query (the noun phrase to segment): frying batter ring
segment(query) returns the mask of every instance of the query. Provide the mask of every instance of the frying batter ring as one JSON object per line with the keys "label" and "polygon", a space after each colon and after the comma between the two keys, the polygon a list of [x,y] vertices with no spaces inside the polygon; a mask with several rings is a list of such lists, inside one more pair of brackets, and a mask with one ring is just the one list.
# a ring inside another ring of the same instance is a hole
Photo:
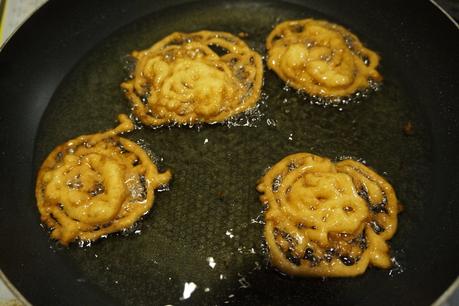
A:
{"label": "frying batter ring", "polygon": [[360,163],[352,160],[345,160],[334,164],[328,159],[307,153],[298,153],[286,157],[272,167],[260,181],[257,187],[258,191],[264,193],[260,197],[261,202],[266,205],[264,234],[269,250],[272,264],[280,270],[292,275],[344,277],[362,274],[369,265],[389,269],[391,263],[387,241],[394,235],[397,227],[398,201],[390,184],[372,170]]}
{"label": "frying batter ring", "polygon": [[149,211],[153,204],[154,198],[154,190],[160,186],[168,183],[171,177],[170,170],[160,174],[156,167],[143,149],[135,143],[129,140],[118,136],[119,133],[130,131],[135,127],[126,115],[119,115],[120,124],[117,128],[102,133],[80,136],[56,147],[48,156],[43,163],[38,174],[35,193],[42,223],[51,229],[51,236],[65,246],[77,239],[84,241],[93,241],[105,235],[128,228]]}
{"label": "frying batter ring", "polygon": [[209,123],[220,122],[254,107],[260,95],[263,77],[263,68],[261,56],[249,48],[246,43],[234,35],[224,32],[201,31],[193,33],[174,33],[164,38],[145,51],[133,51],[132,56],[137,60],[134,74],[132,79],[120,84],[133,107],[133,111],[143,124],[154,126],[160,126],[168,123],[189,124],[204,122]]}
{"label": "frying batter ring", "polygon": [[277,25],[269,35],[266,42],[268,53],[268,67],[276,72],[279,77],[292,87],[306,92],[311,95],[332,98],[349,96],[358,91],[369,87],[369,81],[381,81],[382,77],[376,69],[379,63],[379,56],[371,50],[364,47],[356,36],[341,26],[321,20],[306,19],[281,22]]}

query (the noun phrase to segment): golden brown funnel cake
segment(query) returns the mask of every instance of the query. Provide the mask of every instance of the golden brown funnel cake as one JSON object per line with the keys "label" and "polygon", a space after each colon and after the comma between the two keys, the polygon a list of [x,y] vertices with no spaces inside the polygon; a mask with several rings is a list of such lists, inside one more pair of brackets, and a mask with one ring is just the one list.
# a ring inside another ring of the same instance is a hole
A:
{"label": "golden brown funnel cake", "polygon": [[146,125],[156,126],[174,122],[181,124],[190,124],[200,122],[212,123],[224,121],[234,115],[254,107],[259,98],[262,84],[263,72],[262,60],[259,54],[251,50],[245,42],[233,35],[223,32],[202,31],[193,33],[173,33],[155,44],[149,49],[141,51],[135,51],[131,54],[137,61],[133,78],[121,85],[132,104],[134,114]]}
{"label": "golden brown funnel cake", "polygon": [[369,80],[379,81],[383,79],[376,69],[379,62],[379,56],[374,52],[364,47],[356,36],[341,26],[321,20],[306,19],[300,20],[288,21],[281,23],[275,27],[268,37],[266,44],[268,51],[268,67],[276,72],[280,78],[286,81],[288,85],[313,95],[332,98],[348,96],[369,86]]}
{"label": "golden brown funnel cake", "polygon": [[102,236],[128,228],[150,210],[154,200],[154,190],[160,186],[168,183],[171,177],[170,171],[159,173],[156,167],[142,148],[129,140],[116,135],[134,129],[133,124],[126,115],[119,115],[120,125],[116,128],[103,133],[81,136],[58,146],[51,152],[42,165],[39,171],[35,190],[38,208],[41,215],[41,221],[51,229],[51,237],[58,240],[61,244],[66,245],[75,240],[92,241]]}
{"label": "golden brown funnel cake", "polygon": [[260,181],[256,189],[263,194],[260,198],[262,203],[266,205],[264,234],[269,250],[272,264],[280,270],[291,275],[307,276],[342,277],[359,275],[365,271],[368,265],[389,269],[391,263],[387,241],[394,235],[397,227],[398,202],[395,193],[390,184],[373,171],[361,163],[351,160],[345,160],[335,164],[328,159],[307,153],[299,153],[288,156],[273,166]]}

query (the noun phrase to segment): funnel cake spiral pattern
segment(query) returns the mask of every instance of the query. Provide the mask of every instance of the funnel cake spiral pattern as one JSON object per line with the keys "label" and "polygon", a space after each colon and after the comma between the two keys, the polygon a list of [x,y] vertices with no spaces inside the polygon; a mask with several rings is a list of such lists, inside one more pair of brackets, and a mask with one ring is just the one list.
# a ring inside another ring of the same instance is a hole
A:
{"label": "funnel cake spiral pattern", "polygon": [[39,171],[36,186],[36,199],[42,222],[51,229],[51,237],[58,240],[61,244],[66,245],[75,240],[93,241],[104,235],[128,228],[142,216],[147,213],[153,204],[154,196],[154,189],[167,183],[171,177],[171,172],[158,173],[157,169],[143,149],[130,140],[117,136],[120,132],[127,132],[134,128],[133,123],[124,115],[119,115],[120,125],[116,128],[103,133],[81,136],[56,147],[45,160]]}
{"label": "funnel cake spiral pattern", "polygon": [[266,206],[264,235],[269,249],[272,264],[282,271],[292,275],[342,277],[359,275],[365,271],[368,265],[384,268],[390,267],[389,248],[386,241],[394,235],[397,227],[398,201],[390,184],[372,170],[360,163],[352,160],[345,160],[334,164],[328,159],[307,153],[298,153],[286,157],[271,168],[261,180],[257,188],[262,194],[260,199]]}
{"label": "funnel cake spiral pattern", "polygon": [[173,122],[184,124],[190,124],[198,122],[214,123],[222,121],[234,115],[245,111],[255,106],[261,91],[263,72],[262,60],[259,54],[253,51],[240,39],[228,33],[220,32],[201,31],[193,33],[173,33],[155,44],[149,49],[141,51],[135,51],[131,54],[137,61],[133,78],[121,85],[133,106],[133,112],[144,124],[155,126]]}
{"label": "funnel cake spiral pattern", "polygon": [[379,63],[379,56],[374,52],[364,47],[356,36],[341,26],[321,20],[305,19],[306,20],[286,21],[276,26],[267,38],[266,44],[269,56],[268,63],[269,68],[275,71],[279,77],[295,88],[306,92],[311,95],[315,95],[329,98],[348,96],[369,86],[369,80],[379,81],[383,79],[376,69]]}

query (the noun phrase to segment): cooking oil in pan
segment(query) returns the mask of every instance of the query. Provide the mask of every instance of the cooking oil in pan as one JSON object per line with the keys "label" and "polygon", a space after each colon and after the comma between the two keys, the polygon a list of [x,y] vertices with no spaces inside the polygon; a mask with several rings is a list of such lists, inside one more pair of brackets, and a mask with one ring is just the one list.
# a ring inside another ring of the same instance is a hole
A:
{"label": "cooking oil in pan", "polygon": [[[139,126],[134,132],[124,135],[142,145],[161,169],[170,168],[174,174],[172,182],[157,194],[152,210],[127,235],[115,234],[83,248],[73,247],[55,250],[81,271],[82,279],[98,287],[119,303],[127,305],[154,304],[162,305],[187,303],[211,305],[216,304],[286,304],[309,300],[313,295],[340,292],[341,301],[348,301],[370,282],[374,288],[386,289],[392,285],[386,281],[390,274],[395,285],[399,272],[371,269],[364,275],[354,279],[306,279],[286,277],[270,268],[262,236],[263,222],[262,209],[255,186],[265,170],[288,154],[299,152],[309,152],[335,159],[345,156],[364,159],[370,167],[385,175],[395,188],[406,209],[400,216],[400,230],[391,242],[400,270],[411,268],[405,256],[397,257],[395,250],[410,249],[409,241],[415,240],[414,222],[422,222],[423,208],[429,176],[430,135],[421,109],[415,105],[416,97],[409,95],[390,51],[370,33],[362,29],[352,29],[371,48],[379,51],[383,59],[381,69],[384,81],[381,87],[368,93],[358,95],[336,107],[324,105],[323,100],[309,97],[290,88],[273,73],[266,69],[262,97],[256,108],[221,124],[201,125],[190,128],[172,126],[153,129]],[[156,41],[175,31],[221,30],[234,33],[245,32],[249,34],[245,39],[251,47],[264,54],[264,39],[278,21],[308,17],[323,18],[339,23],[339,17],[327,16],[297,6],[239,2],[234,4],[190,5],[153,14],[118,31],[94,48],[67,76],[54,96],[44,116],[37,140],[36,168],[53,147],[73,137],[114,127],[117,114],[131,112],[119,85],[126,77],[126,56],[130,51],[148,48]],[[402,129],[408,120],[413,124],[414,134],[408,137]]]}

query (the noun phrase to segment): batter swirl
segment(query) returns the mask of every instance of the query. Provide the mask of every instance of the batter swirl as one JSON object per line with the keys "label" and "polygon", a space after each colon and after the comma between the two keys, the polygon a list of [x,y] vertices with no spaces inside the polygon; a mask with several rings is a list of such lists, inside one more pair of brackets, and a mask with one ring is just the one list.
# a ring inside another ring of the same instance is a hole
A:
{"label": "batter swirl", "polygon": [[35,190],[38,208],[41,215],[41,221],[51,229],[51,237],[58,240],[61,244],[66,245],[75,240],[93,241],[104,235],[125,229],[129,227],[150,210],[154,199],[154,189],[169,182],[171,175],[170,171],[159,173],[156,167],[142,148],[129,140],[116,135],[134,129],[133,123],[124,115],[119,115],[120,125],[116,128],[103,133],[81,136],[56,147],[45,160],[39,171]]}
{"label": "batter swirl", "polygon": [[333,98],[338,97],[348,96],[369,86],[369,80],[378,81],[383,79],[376,69],[379,63],[379,56],[374,52],[364,47],[356,36],[341,26],[321,20],[306,19],[300,20],[288,21],[281,23],[275,27],[268,37],[266,44],[269,56],[268,63],[269,68],[275,71],[279,77],[295,88],[306,92],[311,95]]}
{"label": "batter swirl", "polygon": [[251,50],[242,40],[226,32],[218,32],[203,31],[192,33],[173,33],[155,44],[149,49],[141,51],[135,51],[131,54],[137,61],[133,78],[121,85],[133,106],[133,112],[144,124],[156,126],[174,122],[181,124],[190,124],[200,122],[213,123],[222,121],[234,115],[245,111],[254,106],[259,98],[262,84],[263,72],[262,60],[259,54]]}
{"label": "batter swirl", "polygon": [[363,273],[369,264],[381,268],[389,268],[391,263],[387,241],[394,235],[397,227],[398,202],[395,193],[390,184],[373,171],[361,163],[351,160],[345,160],[334,164],[328,159],[307,153],[298,153],[286,157],[271,168],[260,181],[257,190],[262,193],[260,199],[266,206],[264,235],[269,249],[272,264],[280,270],[289,274],[303,276],[326,276],[337,277],[354,276]]}

